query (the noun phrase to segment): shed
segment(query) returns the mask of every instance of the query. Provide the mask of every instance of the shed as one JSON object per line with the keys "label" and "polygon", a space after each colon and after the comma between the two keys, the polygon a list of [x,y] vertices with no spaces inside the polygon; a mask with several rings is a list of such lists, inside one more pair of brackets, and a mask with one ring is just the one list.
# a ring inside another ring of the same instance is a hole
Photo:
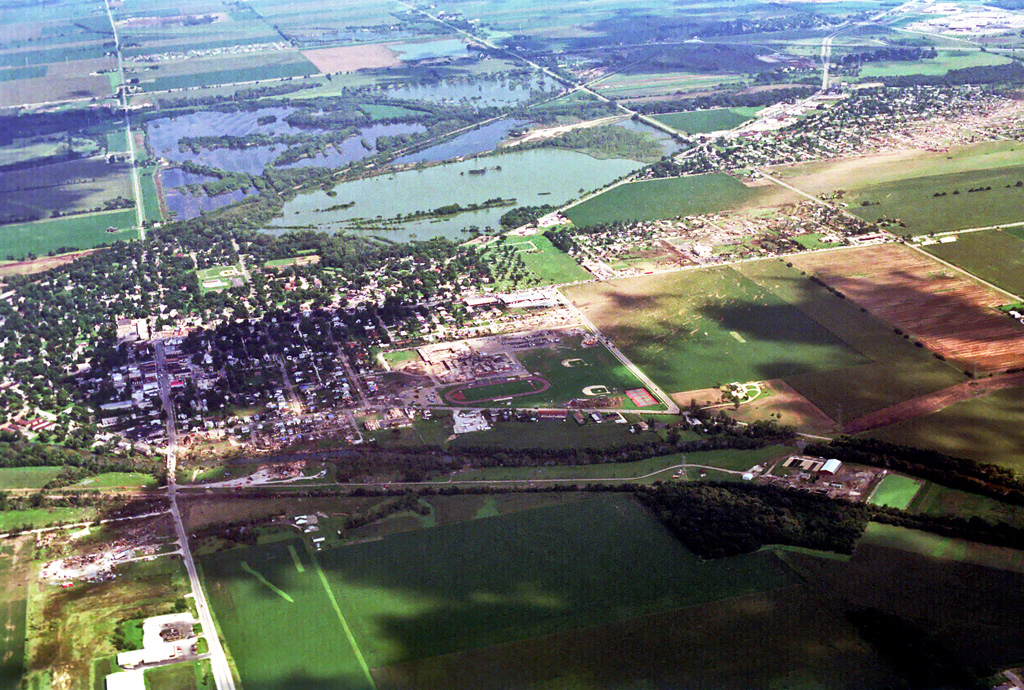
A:
{"label": "shed", "polygon": [[840,468],[842,464],[838,459],[828,459],[819,472],[824,475],[835,475]]}

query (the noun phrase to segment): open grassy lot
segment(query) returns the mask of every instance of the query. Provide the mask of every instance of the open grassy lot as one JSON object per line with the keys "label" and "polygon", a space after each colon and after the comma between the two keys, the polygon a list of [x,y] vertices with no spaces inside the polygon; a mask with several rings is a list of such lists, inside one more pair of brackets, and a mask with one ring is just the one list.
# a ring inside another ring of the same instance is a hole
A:
{"label": "open grassy lot", "polygon": [[547,237],[540,233],[524,237],[504,237],[500,240],[487,246],[484,251],[485,259],[494,266],[500,264],[502,256],[511,250],[513,256],[520,258],[532,276],[521,277],[514,282],[509,275],[504,275],[498,270],[498,282],[501,287],[528,285],[546,285],[564,283],[588,279],[592,277],[587,271],[577,264],[573,258],[553,245]]}
{"label": "open grassy lot", "polygon": [[747,187],[734,178],[723,173],[709,174],[636,182],[618,186],[568,209],[565,214],[575,225],[580,227],[617,221],[662,219],[719,212],[754,202],[775,203],[778,197],[777,188],[767,187]]}
{"label": "open grassy lot", "polygon": [[76,484],[77,487],[90,488],[131,488],[156,486],[156,478],[149,474],[135,472],[131,473],[125,472],[110,472],[97,475]]}
{"label": "open grassy lot", "polygon": [[[0,258],[24,259],[29,253],[38,256],[63,248],[84,249],[112,243],[119,240],[131,240],[137,238],[137,234],[133,229],[136,219],[135,209],[123,209],[114,211],[0,226]],[[109,232],[110,227],[118,228],[117,232]]]}
{"label": "open grassy lot", "polygon": [[906,476],[889,473],[876,488],[868,500],[869,504],[902,509],[907,508],[921,488],[922,481]]}
{"label": "open grassy lot", "polygon": [[165,666],[148,669],[145,673],[145,679],[147,690],[213,690],[215,686],[208,660],[197,662],[176,663]]}
{"label": "open grassy lot", "polygon": [[793,375],[786,378],[786,382],[836,421],[847,421],[917,396],[962,382],[964,378],[961,372],[894,332],[891,326],[863,311],[849,299],[839,299],[783,260],[746,262],[738,270],[839,337],[871,361],[865,364]]}
{"label": "open grassy lot", "polygon": [[924,249],[935,256],[953,264],[982,279],[1018,295],[1024,295],[1024,240],[1008,232],[995,230],[961,234],[955,242],[927,245]]}
{"label": "open grassy lot", "polygon": [[22,468],[0,468],[0,489],[33,488],[41,488],[51,480],[61,471],[61,467],[26,467]]}
{"label": "open grassy lot", "polygon": [[825,328],[739,272],[730,268],[712,268],[569,287],[565,292],[585,314],[660,386],[671,392],[702,389],[734,381],[748,381],[780,378],[812,371],[843,368],[863,364],[869,361]]}
{"label": "open grassy lot", "polygon": [[655,119],[672,127],[691,134],[705,133],[731,129],[736,127],[753,118],[759,108],[718,108],[706,110],[670,113],[655,116]]}
{"label": "open grassy lot", "polygon": [[116,652],[112,642],[115,631],[120,622],[175,611],[177,600],[188,591],[188,580],[179,557],[161,557],[153,561],[137,561],[117,568],[118,577],[108,582],[77,584],[69,589],[40,585],[34,592],[29,603],[28,662],[28,679],[30,683],[51,672],[60,677],[68,688],[85,688],[102,687],[102,676],[114,671],[110,659]]}
{"label": "open grassy lot", "polygon": [[869,436],[898,443],[937,450],[949,454],[1003,465],[1019,471],[1024,470],[1024,455],[1020,454],[1024,441],[1024,428],[1019,421],[1024,418],[1024,388],[1013,388],[992,393],[986,396],[954,404],[938,412],[865,433]]}
{"label": "open grassy lot", "polygon": [[22,510],[9,510],[0,512],[0,533],[15,529],[32,528],[30,529],[68,523],[86,522],[95,519],[98,513],[96,509],[89,507],[53,507]]}

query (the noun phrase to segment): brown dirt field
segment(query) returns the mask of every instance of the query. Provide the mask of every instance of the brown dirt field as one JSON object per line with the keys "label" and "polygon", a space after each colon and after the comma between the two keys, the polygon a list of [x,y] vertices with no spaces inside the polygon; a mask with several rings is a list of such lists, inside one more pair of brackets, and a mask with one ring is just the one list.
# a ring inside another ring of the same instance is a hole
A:
{"label": "brown dirt field", "polygon": [[996,391],[1024,385],[1024,371],[978,380],[971,380],[902,402],[851,421],[844,426],[843,432],[852,434],[876,429],[937,412],[953,404],[973,398],[981,397]]}
{"label": "brown dirt field", "polygon": [[396,67],[403,64],[391,50],[385,44],[371,44],[367,45],[329,48],[302,51],[302,55],[312,62],[321,73],[328,73],[349,72],[363,69]]}
{"label": "brown dirt field", "polygon": [[50,257],[50,256],[28,261],[8,262],[0,263],[0,277],[14,275],[29,275],[39,273],[70,263],[80,258],[100,250],[94,249],[81,251],[68,253]]}
{"label": "brown dirt field", "polygon": [[[771,380],[762,383],[762,387],[766,387],[770,395],[742,405],[736,410],[730,405],[718,409],[735,419],[746,423],[767,419],[773,414],[781,415],[779,423],[790,426],[801,432],[820,434],[834,432],[837,424],[820,409],[782,380]],[[711,388],[672,394],[672,399],[681,406],[688,406],[691,400],[696,400],[699,405],[715,405],[722,404],[722,394],[719,389]]]}
{"label": "brown dirt field", "polygon": [[1017,323],[995,310],[1008,299],[996,291],[972,280],[964,274],[933,260],[921,252],[898,245],[880,245],[870,247],[793,257],[793,264],[821,279],[876,316],[908,333],[933,351],[964,366],[976,368],[981,372],[1001,371],[1024,364],[1024,332]]}
{"label": "brown dirt field", "polygon": [[81,99],[96,97],[103,98],[109,96],[111,92],[109,80],[106,75],[83,75],[78,77],[53,79],[46,77],[6,81],[0,92],[0,107],[4,107],[64,100]]}

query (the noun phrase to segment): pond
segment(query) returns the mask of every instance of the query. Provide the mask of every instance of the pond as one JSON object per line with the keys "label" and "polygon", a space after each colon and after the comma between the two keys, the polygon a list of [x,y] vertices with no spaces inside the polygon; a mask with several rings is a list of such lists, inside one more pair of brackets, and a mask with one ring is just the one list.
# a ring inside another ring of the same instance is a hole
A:
{"label": "pond", "polygon": [[[544,148],[487,157],[389,174],[338,184],[333,197],[320,190],[297,197],[285,205],[282,218],[275,219],[268,231],[281,232],[303,226],[325,231],[357,230],[357,219],[389,218],[457,203],[465,206],[497,197],[516,199],[516,205],[561,205],[590,191],[600,188],[640,167],[637,161],[618,159],[598,160],[581,153],[557,149]],[[423,240],[435,237],[463,238],[462,230],[470,226],[498,228],[501,215],[513,207],[503,206],[439,218],[421,218],[395,225],[392,229],[362,230],[397,241]]]}

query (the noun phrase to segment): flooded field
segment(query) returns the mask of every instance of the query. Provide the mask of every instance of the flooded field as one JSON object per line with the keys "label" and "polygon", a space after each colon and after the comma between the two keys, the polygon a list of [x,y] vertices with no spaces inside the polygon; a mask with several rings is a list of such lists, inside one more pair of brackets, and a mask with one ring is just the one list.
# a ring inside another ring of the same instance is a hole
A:
{"label": "flooded field", "polygon": [[480,154],[495,149],[500,143],[506,139],[510,131],[525,128],[530,124],[528,120],[514,119],[497,121],[461,135],[449,141],[433,146],[422,151],[397,158],[394,163],[401,164],[427,162],[438,162],[464,156]]}
{"label": "flooded field", "polygon": [[[492,198],[515,199],[515,205],[559,205],[605,185],[641,166],[637,161],[618,159],[598,160],[581,153],[555,149],[536,149],[436,166],[422,170],[400,172],[340,184],[335,188],[336,196],[330,197],[322,191],[300,196],[285,205],[283,218],[276,219],[270,231],[306,227],[327,231],[357,230],[372,218],[393,219],[398,215],[432,210],[446,205],[480,203]],[[512,206],[501,206],[452,216],[420,218],[392,224],[385,231],[378,226],[364,230],[399,241],[437,237],[460,238],[462,230],[471,226],[497,228],[500,216]]]}

